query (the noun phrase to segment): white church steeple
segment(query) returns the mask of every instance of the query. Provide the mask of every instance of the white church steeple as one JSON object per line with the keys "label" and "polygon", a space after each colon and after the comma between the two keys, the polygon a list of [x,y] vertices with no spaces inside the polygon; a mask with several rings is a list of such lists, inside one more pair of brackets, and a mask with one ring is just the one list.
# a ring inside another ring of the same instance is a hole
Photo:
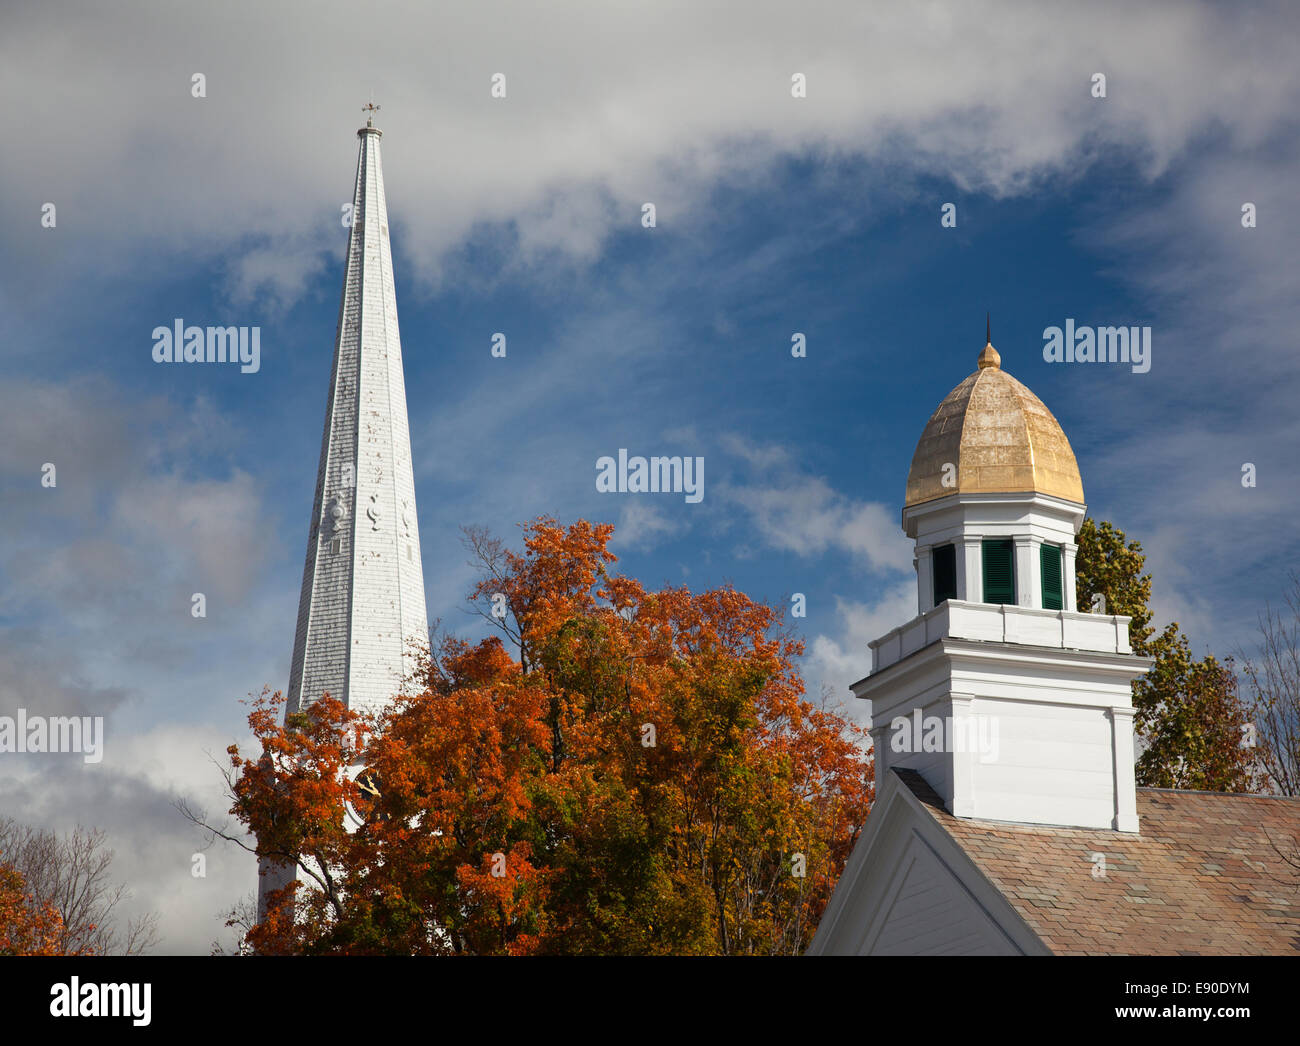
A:
{"label": "white church steeple", "polygon": [[361,129],[347,255],[313,511],[309,531],[287,701],[289,713],[304,708],[327,692],[357,711],[376,711],[397,694],[412,668],[409,641],[427,642],[428,630],[401,350],[380,147],[381,131],[373,126],[374,104],[370,104],[366,126]]}
{"label": "white church steeple", "polygon": [[1029,389],[1001,369],[1001,359],[988,338],[974,372],[946,396],[924,428],[910,468],[901,525],[915,541],[919,616],[871,643],[871,673],[851,687],[857,697],[871,700],[877,782],[893,768],[917,770],[956,817],[1137,831],[1131,682],[1152,663],[1131,653],[1127,617],[1079,613],[1075,601],[1075,538],[1086,511],[1079,471],[1067,438],[1050,412]]}
{"label": "white church steeple", "polygon": [[[327,693],[357,712],[378,712],[397,695],[415,668],[412,645],[429,641],[401,350],[380,147],[381,131],[373,126],[374,103],[369,104],[367,124],[356,132],[360,139],[345,270],[314,503],[309,531],[285,715],[307,708]],[[296,868],[266,860],[259,876],[259,917],[265,916],[269,894],[294,880]]]}

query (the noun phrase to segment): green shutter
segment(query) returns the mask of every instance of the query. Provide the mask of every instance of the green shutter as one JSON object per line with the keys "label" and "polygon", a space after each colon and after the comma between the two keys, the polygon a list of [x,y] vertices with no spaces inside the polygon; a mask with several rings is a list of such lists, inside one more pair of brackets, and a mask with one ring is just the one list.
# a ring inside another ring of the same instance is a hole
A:
{"label": "green shutter", "polygon": [[936,608],[945,600],[956,598],[956,572],[955,545],[949,544],[932,549],[933,604]]}
{"label": "green shutter", "polygon": [[1059,546],[1043,544],[1041,548],[1042,604],[1044,609],[1059,610],[1063,608],[1063,595],[1061,550]]}
{"label": "green shutter", "polygon": [[1009,539],[989,539],[982,542],[983,574],[983,602],[987,603],[1011,605],[1015,603],[1015,593],[1013,559],[1013,541]]}

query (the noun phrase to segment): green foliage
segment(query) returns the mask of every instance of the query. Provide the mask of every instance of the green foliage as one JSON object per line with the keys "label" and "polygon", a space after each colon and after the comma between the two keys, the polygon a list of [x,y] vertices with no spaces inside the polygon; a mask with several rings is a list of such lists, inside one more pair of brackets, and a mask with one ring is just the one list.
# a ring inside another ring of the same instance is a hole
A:
{"label": "green foliage", "polygon": [[1098,524],[1090,517],[1084,520],[1079,532],[1076,559],[1076,582],[1077,606],[1086,611],[1091,605],[1093,596],[1099,592],[1106,597],[1106,613],[1131,617],[1130,640],[1134,653],[1144,655],[1148,653],[1147,642],[1152,634],[1151,615],[1148,605],[1151,595],[1151,576],[1142,572],[1145,558],[1139,541],[1126,542],[1126,535],[1106,520]]}
{"label": "green foliage", "polygon": [[1134,721],[1140,750],[1137,766],[1137,783],[1141,786],[1217,791],[1250,791],[1255,784],[1253,752],[1242,744],[1247,714],[1239,698],[1231,658],[1222,664],[1210,653],[1200,660],[1193,660],[1188,639],[1173,621],[1157,636],[1150,620],[1151,576],[1143,573],[1145,559],[1140,542],[1127,540],[1125,533],[1104,520],[1099,524],[1088,517],[1080,528],[1076,561],[1076,590],[1078,607],[1088,608],[1095,592],[1105,595],[1107,614],[1130,616],[1130,640],[1134,653],[1155,658],[1151,670],[1133,684]]}

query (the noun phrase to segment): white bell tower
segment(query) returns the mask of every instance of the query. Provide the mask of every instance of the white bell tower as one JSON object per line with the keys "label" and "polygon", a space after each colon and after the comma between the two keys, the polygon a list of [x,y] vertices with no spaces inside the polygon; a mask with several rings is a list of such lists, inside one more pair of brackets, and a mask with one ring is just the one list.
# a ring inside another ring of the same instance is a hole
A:
{"label": "white bell tower", "polygon": [[1074,453],[1055,418],[1031,391],[1003,370],[990,340],[978,357],[976,370],[944,399],[922,432],[911,466],[901,525],[915,542],[919,616],[871,643],[871,673],[852,687],[855,696],[871,700],[877,782],[891,766],[919,771],[955,816],[1026,823],[1137,831],[1131,682],[1152,663],[1131,653],[1127,617],[1078,613],[1075,596],[1075,538],[1086,512]]}

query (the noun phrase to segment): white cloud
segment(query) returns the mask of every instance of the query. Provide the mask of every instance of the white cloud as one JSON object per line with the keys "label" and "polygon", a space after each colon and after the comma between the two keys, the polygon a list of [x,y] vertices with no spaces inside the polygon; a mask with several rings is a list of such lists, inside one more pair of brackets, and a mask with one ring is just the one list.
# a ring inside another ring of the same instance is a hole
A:
{"label": "white cloud", "polygon": [[616,550],[621,548],[652,549],[664,538],[678,533],[682,527],[681,517],[670,517],[667,512],[643,500],[627,502],[613,536],[612,544]]}
{"label": "white cloud", "polygon": [[847,553],[859,564],[874,571],[910,571],[912,550],[891,510],[879,503],[855,500],[834,490],[825,478],[801,472],[785,448],[759,445],[733,434],[723,442],[728,449],[745,460],[756,474],[752,481],[732,481],[719,485],[720,498],[747,511],[749,521],[768,546],[804,557],[823,555],[829,551]]}
{"label": "white cloud", "polygon": [[[110,724],[106,730],[103,763],[82,766],[77,757],[55,756],[6,757],[5,806],[26,822],[63,833],[76,825],[103,828],[115,857],[110,871],[113,881],[127,884],[130,894],[117,914],[119,923],[152,911],[159,916],[159,954],[203,952],[212,941],[228,937],[220,916],[256,888],[256,860],[235,845],[212,840],[183,817],[174,804],[182,797],[205,812],[214,823],[240,835],[242,830],[225,812],[229,805],[218,769],[208,756],[224,764],[226,746],[236,739],[247,752],[251,737],[233,737],[219,726],[164,724],[140,734],[118,734]],[[204,854],[204,876],[195,876],[193,856]]]}
{"label": "white cloud", "polygon": [[278,242],[249,249],[232,258],[225,285],[227,295],[233,305],[244,306],[261,299],[282,312],[303,296],[310,282],[322,272],[329,256],[320,250],[320,245],[304,238],[298,242]]}
{"label": "white cloud", "polygon": [[849,685],[866,676],[871,670],[871,654],[868,644],[917,615],[917,597],[915,581],[906,581],[885,589],[876,602],[870,603],[835,597],[836,617],[839,628],[835,635],[820,633],[811,641],[805,660],[804,673],[809,693],[815,697],[825,690],[834,698],[843,700],[849,713],[860,722],[869,721],[869,705],[852,698]]}

